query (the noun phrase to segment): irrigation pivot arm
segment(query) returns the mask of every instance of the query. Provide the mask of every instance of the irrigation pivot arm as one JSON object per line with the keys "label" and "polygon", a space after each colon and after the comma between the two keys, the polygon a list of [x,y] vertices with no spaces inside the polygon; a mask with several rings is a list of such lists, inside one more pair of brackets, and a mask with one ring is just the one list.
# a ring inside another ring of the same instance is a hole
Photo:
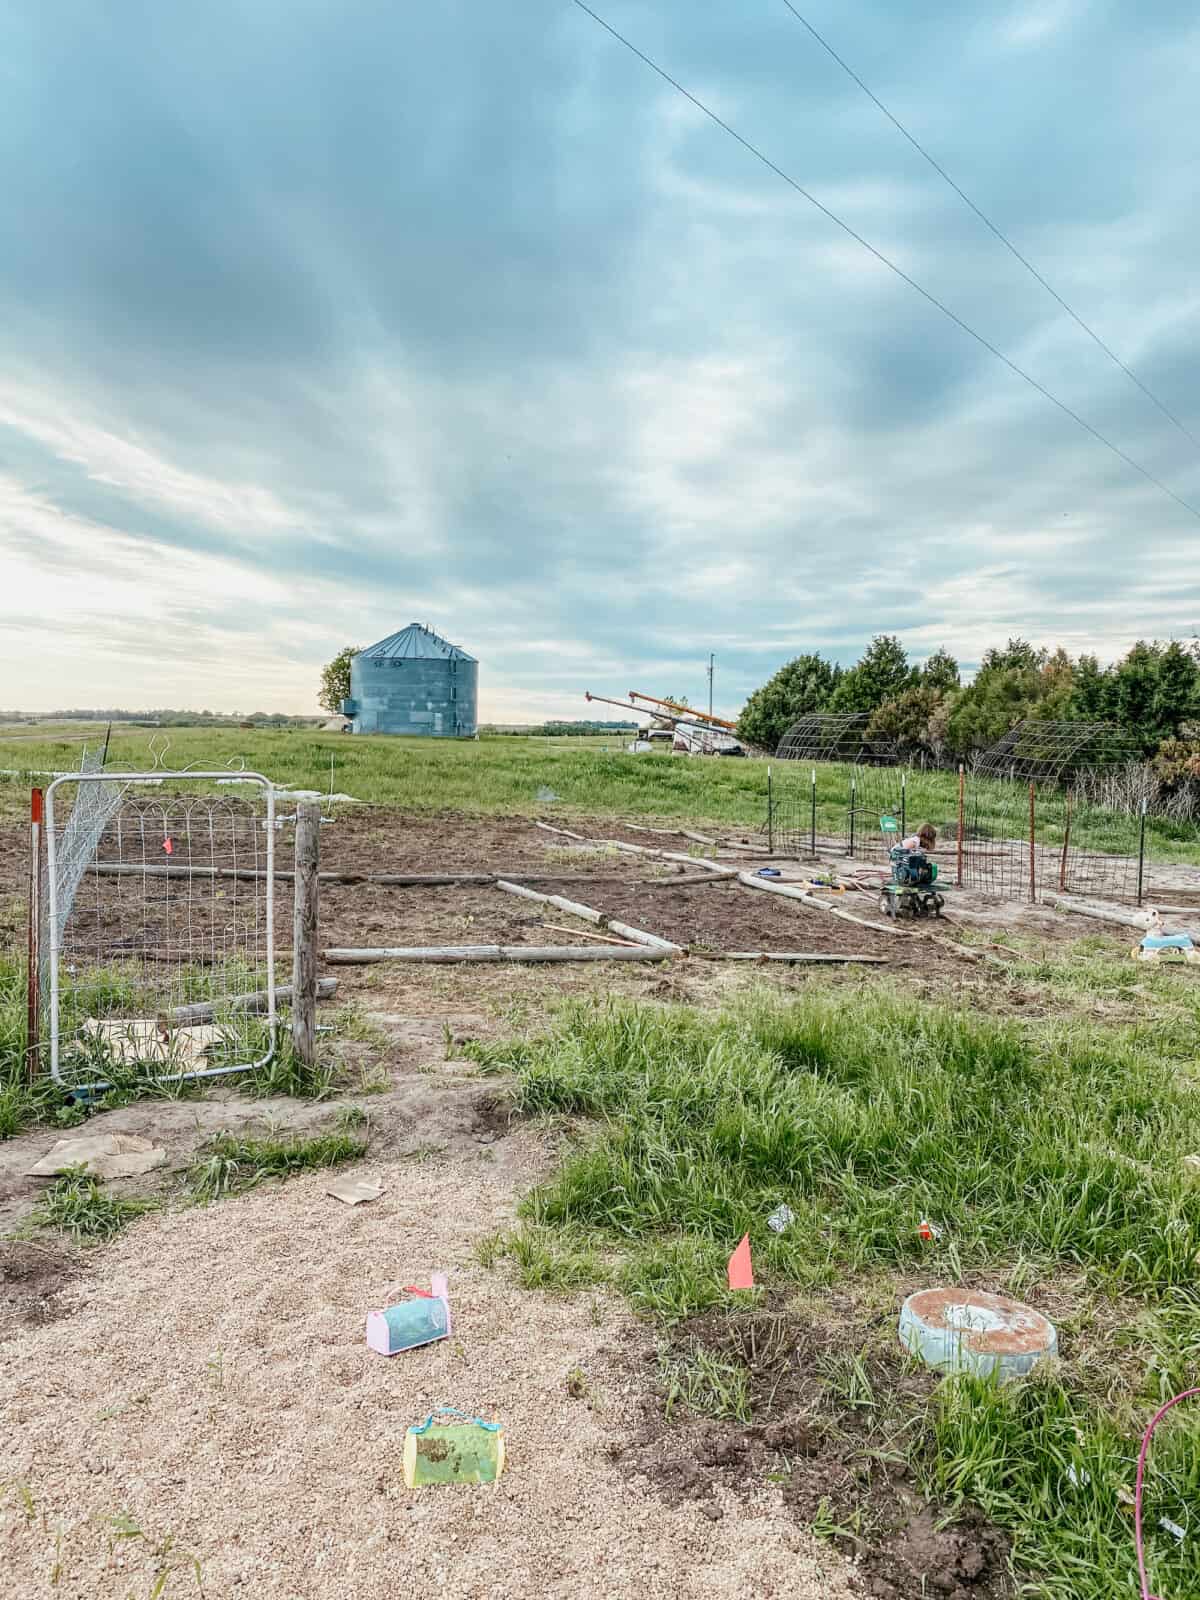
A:
{"label": "irrigation pivot arm", "polygon": [[631,701],[641,700],[667,708],[670,712],[683,714],[690,718],[697,718],[703,723],[718,726],[731,732],[736,732],[737,723],[714,716],[710,713],[684,706],[679,703],[630,690],[629,695]]}

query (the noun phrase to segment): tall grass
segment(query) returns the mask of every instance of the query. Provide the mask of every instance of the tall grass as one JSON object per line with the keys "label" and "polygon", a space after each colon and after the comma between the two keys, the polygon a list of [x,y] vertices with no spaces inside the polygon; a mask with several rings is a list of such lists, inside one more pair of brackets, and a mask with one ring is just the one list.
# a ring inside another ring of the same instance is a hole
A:
{"label": "tall grass", "polygon": [[[1200,1192],[1183,1161],[1196,1147],[1200,1091],[1169,1057],[1170,1036],[1025,1026],[925,1007],[901,994],[879,991],[848,1003],[835,992],[790,1005],[761,1001],[713,1020],[683,1008],[663,1011],[624,1004],[576,1005],[554,1037],[515,1048],[519,1105],[526,1112],[568,1111],[602,1119],[602,1126],[530,1200],[535,1221],[588,1226],[631,1241],[682,1233],[704,1240],[734,1241],[748,1230],[768,1267],[810,1275],[815,1264],[900,1266],[921,1256],[920,1219],[928,1216],[943,1225],[964,1265],[1009,1256],[1088,1267],[1114,1288],[1150,1292],[1193,1281],[1200,1246]],[[781,1238],[764,1227],[767,1214],[783,1200],[799,1219]],[[1187,1052],[1187,1029],[1180,1022],[1175,1048]]]}
{"label": "tall grass", "polygon": [[[948,1380],[912,1427],[925,1444],[928,1483],[943,1501],[972,1500],[1013,1533],[1025,1593],[1061,1600],[1116,1600],[1135,1591],[1128,1499],[1138,1432],[1154,1402],[1186,1384],[1200,1355],[1200,1190],[1183,1159],[1196,1150],[1200,1092],[1191,1073],[1195,1030],[1185,1017],[1161,1027],[1090,1031],[1079,1026],[1029,1025],[924,1008],[914,999],[884,990],[818,995],[790,1004],[760,998],[715,1019],[622,1003],[577,1004],[550,1037],[479,1052],[514,1073],[519,1108],[589,1119],[558,1171],[527,1198],[525,1216],[538,1237],[559,1229],[576,1250],[601,1250],[634,1303],[667,1323],[724,1300],[724,1259],[741,1234],[750,1232],[759,1280],[817,1285],[876,1277],[880,1282],[1049,1277],[1078,1298],[1078,1350],[1065,1316],[1063,1366],[1012,1389]],[[1184,1418],[1163,1439],[1152,1478],[1149,1523],[1158,1594],[1200,1594],[1200,1525],[1196,1524],[1200,1430]],[[766,1228],[766,1215],[785,1200],[796,1218],[781,1237]],[[945,1229],[935,1252],[917,1234],[922,1216]],[[1189,1530],[1182,1544],[1159,1524],[1162,1518]]]}

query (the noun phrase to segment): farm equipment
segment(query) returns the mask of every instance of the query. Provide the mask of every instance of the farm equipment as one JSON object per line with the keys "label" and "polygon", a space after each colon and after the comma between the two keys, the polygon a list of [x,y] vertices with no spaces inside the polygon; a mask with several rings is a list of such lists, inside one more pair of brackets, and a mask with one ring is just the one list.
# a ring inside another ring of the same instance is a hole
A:
{"label": "farm equipment", "polygon": [[[880,911],[896,920],[902,917],[922,918],[929,916],[940,917],[945,900],[936,887],[938,868],[923,851],[910,849],[900,842],[889,849],[890,877],[881,887]],[[881,820],[881,830],[886,838],[898,831],[894,817],[886,817]]]}

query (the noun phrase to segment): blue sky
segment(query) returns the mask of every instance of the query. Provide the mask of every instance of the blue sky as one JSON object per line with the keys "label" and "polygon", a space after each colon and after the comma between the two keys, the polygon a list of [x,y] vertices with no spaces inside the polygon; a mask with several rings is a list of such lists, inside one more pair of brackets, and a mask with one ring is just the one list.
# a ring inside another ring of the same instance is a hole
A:
{"label": "blue sky", "polygon": [[[944,643],[966,662],[1012,633],[1113,657],[1138,637],[1200,630],[1200,525],[980,349],[713,126],[567,0],[366,4],[359,0],[215,0],[201,7],[5,2],[0,8],[0,704],[37,709],[83,703],[310,710],[319,665],[345,642],[368,643],[418,618],[479,656],[484,718],[578,714],[584,689],[702,694],[708,650],[717,652],[717,702],[730,709],[787,657],[813,647],[849,662],[873,632],[898,631],[917,657]],[[1200,18],[1184,3],[811,1],[802,10],[1108,343],[1200,437],[1195,94]],[[1177,493],[1200,504],[1200,456],[1004,251],[777,1],[596,0],[597,9],[829,206]]]}

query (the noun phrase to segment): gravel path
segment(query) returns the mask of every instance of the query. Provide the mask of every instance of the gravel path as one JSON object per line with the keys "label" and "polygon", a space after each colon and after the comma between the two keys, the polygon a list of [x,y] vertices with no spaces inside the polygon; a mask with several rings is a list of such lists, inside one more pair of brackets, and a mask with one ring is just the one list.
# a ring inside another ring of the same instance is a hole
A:
{"label": "gravel path", "polygon": [[[717,1497],[726,1515],[711,1522],[693,1502],[671,1511],[607,1454],[634,1424],[640,1369],[623,1354],[650,1337],[609,1297],[554,1298],[518,1289],[503,1267],[488,1272],[471,1259],[475,1240],[511,1218],[516,1194],[534,1178],[544,1157],[533,1133],[520,1132],[481,1153],[418,1163],[368,1163],[357,1170],[388,1185],[383,1199],[353,1211],[324,1196],[321,1174],[206,1208],[144,1218],[104,1253],[74,1291],[74,1314],[0,1345],[0,1566],[5,1597],[95,1600],[238,1600],[386,1600],[434,1592],[457,1597],[789,1597],[836,1600],[849,1593],[841,1560],[796,1528],[770,1485],[753,1502]],[[496,1487],[406,1491],[399,1464],[405,1427],[441,1402],[505,1423],[510,1464]],[[388,1361],[366,1351],[364,1312],[441,1265],[450,1271],[456,1338]],[[566,1375],[579,1366],[596,1403],[567,1396]]]}

